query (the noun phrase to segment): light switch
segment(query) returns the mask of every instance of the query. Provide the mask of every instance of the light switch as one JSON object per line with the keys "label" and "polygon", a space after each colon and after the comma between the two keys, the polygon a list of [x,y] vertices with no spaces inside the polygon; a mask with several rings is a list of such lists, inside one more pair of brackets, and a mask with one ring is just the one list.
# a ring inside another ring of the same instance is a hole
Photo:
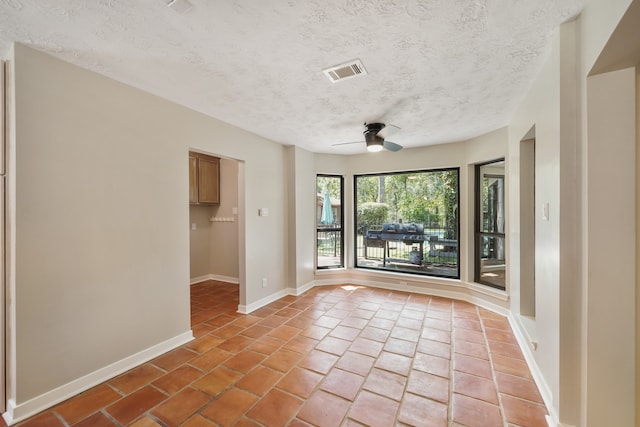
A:
{"label": "light switch", "polygon": [[269,215],[269,211],[268,208],[260,208],[259,211],[259,216],[267,217]]}
{"label": "light switch", "polygon": [[549,204],[550,203],[546,202],[542,204],[542,220],[547,221],[549,220]]}
{"label": "light switch", "polygon": [[232,213],[233,215],[237,215],[238,213],[238,209],[237,207],[233,207],[232,209]]}
{"label": "light switch", "polygon": [[192,223],[191,225],[191,229],[194,230],[198,229],[197,228],[196,223]]}

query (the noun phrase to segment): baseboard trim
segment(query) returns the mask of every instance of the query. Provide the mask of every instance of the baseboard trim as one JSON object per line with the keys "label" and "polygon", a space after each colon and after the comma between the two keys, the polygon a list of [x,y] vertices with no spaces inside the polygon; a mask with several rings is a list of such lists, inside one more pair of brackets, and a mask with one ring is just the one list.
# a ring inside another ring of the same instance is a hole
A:
{"label": "baseboard trim", "polygon": [[2,415],[7,425],[12,425],[55,405],[114,377],[184,344],[194,339],[191,330],[177,336],[148,348],[70,382],[27,401],[23,403],[17,404],[14,399],[9,399],[7,403],[7,411]]}
{"label": "baseboard trim", "polygon": [[239,278],[227,276],[212,274],[196,277],[190,279],[190,285],[192,285],[203,282],[211,280],[218,281],[235,284],[239,284]]}
{"label": "baseboard trim", "polygon": [[531,372],[533,378],[538,388],[549,415],[546,416],[546,420],[549,427],[555,427],[564,426],[559,422],[559,418],[553,404],[553,395],[549,386],[545,379],[543,374],[535,359],[533,352],[534,351],[531,343],[531,339],[528,332],[512,312],[508,311],[507,317],[526,362]]}
{"label": "baseboard trim", "polygon": [[267,296],[255,302],[248,305],[239,305],[237,312],[241,314],[248,314],[285,296],[290,295],[290,288],[286,288]]}
{"label": "baseboard trim", "polygon": [[396,284],[391,282],[355,279],[352,278],[348,280],[330,279],[317,280],[313,282],[313,286],[309,287],[329,285],[351,284],[390,290],[404,291],[413,293],[454,299],[469,302],[486,309],[505,316],[509,313],[508,309],[502,306],[489,302],[470,293],[474,289],[470,289],[465,286],[459,287],[466,292],[457,291],[450,285],[451,289],[439,289]]}
{"label": "baseboard trim", "polygon": [[316,286],[314,281],[312,281],[293,289],[295,288],[289,288],[289,295],[298,296],[299,296]]}

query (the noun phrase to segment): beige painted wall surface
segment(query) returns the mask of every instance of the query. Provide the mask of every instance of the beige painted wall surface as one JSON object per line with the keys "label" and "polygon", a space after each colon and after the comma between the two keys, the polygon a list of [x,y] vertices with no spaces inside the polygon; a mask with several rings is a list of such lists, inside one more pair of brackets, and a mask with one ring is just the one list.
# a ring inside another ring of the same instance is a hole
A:
{"label": "beige painted wall surface", "polygon": [[[251,302],[287,287],[284,268],[286,255],[284,218],[285,202],[282,146],[187,109],[52,58],[22,46],[15,47],[17,137],[15,207],[15,336],[16,371],[9,374],[15,382],[14,398],[19,404],[189,330],[189,226],[187,154],[190,147],[244,161],[245,174],[242,191],[240,233],[251,237],[252,245],[241,246],[249,268],[240,275],[247,285],[241,292],[242,303]],[[269,207],[270,217],[257,217],[258,207]],[[262,290],[259,278],[268,276],[270,287]]]}
{"label": "beige painted wall surface", "polygon": [[238,221],[238,215],[233,213],[233,208],[238,208],[238,164],[237,160],[222,158],[220,162],[221,196],[220,205],[213,207],[213,216],[220,218],[233,218],[234,222],[210,222],[210,255],[209,263],[211,267],[209,273],[215,275],[237,280],[239,276],[239,262],[238,258],[239,250]]}
{"label": "beige painted wall surface", "polygon": [[[522,324],[520,328],[538,343],[534,355],[548,394],[552,398],[551,409],[560,421],[569,425],[586,425],[586,395],[596,393],[599,385],[592,384],[587,391],[580,374],[587,369],[585,346],[587,337],[585,308],[582,304],[586,291],[586,282],[593,265],[578,252],[589,242],[589,230],[583,228],[589,208],[585,191],[587,179],[601,180],[602,176],[591,170],[581,159],[586,157],[583,146],[586,136],[586,77],[589,63],[593,63],[629,2],[594,0],[588,4],[582,16],[574,23],[566,23],[554,38],[549,58],[532,87],[514,115],[509,127],[510,182],[518,183],[519,142],[532,126],[536,126],[536,288],[536,323],[527,331]],[[520,296],[516,261],[519,256],[519,200],[514,190],[516,196],[509,199],[511,227],[510,240],[510,260],[512,295],[511,309],[518,319]],[[541,203],[549,202],[550,221],[543,221],[540,214]],[[611,312],[600,319],[615,315],[616,308],[610,307]],[[610,398],[604,398],[610,408],[613,403]],[[614,425],[609,418],[606,425]],[[623,369],[615,365],[614,370]],[[588,425],[602,425],[595,422]]]}
{"label": "beige painted wall surface", "polygon": [[175,134],[156,118],[171,113],[157,99],[18,45],[15,50],[16,84],[16,155],[15,178],[16,191],[15,294],[15,335],[17,395],[12,397],[19,403],[189,330],[187,210],[185,194],[186,158],[181,147],[170,143]]}
{"label": "beige painted wall surface", "polygon": [[[635,238],[636,244],[635,250],[636,254],[635,266],[640,266],[640,174],[637,169],[640,164],[640,67],[636,66],[636,71],[636,164],[636,189],[635,193],[636,201],[636,234]],[[636,267],[635,300],[635,309],[636,313],[635,322],[635,380],[635,394],[636,396],[635,403],[636,413],[635,411],[636,422],[640,421],[640,326],[640,272]]]}
{"label": "beige painted wall surface", "polygon": [[[529,340],[537,342],[537,347],[533,352],[537,364],[544,377],[543,393],[553,397],[552,407],[558,410],[559,383],[560,333],[559,279],[560,271],[560,242],[559,238],[561,209],[560,196],[560,127],[561,123],[560,94],[560,34],[555,34],[549,57],[527,95],[517,110],[509,127],[509,152],[508,163],[511,167],[509,176],[514,196],[508,200],[511,226],[509,236],[510,249],[509,254],[510,285],[512,294],[511,309],[520,322],[520,284],[519,279],[520,237],[520,200],[518,192],[520,152],[521,141],[534,125],[536,141],[535,154],[535,197],[536,201],[535,212],[535,296],[536,316],[534,325],[529,325],[526,333]],[[543,203],[549,204],[549,220],[544,220],[541,215]],[[521,329],[526,329],[521,322]]]}
{"label": "beige painted wall surface", "polygon": [[[212,235],[212,225],[210,218],[213,214],[213,209],[211,206],[197,205],[189,205],[189,209],[190,265],[190,278],[198,278],[212,274],[211,257]],[[195,223],[196,230],[192,229]]]}
{"label": "beige painted wall surface", "polygon": [[[628,237],[635,237],[635,191],[636,156],[635,69],[627,69],[590,77],[588,83],[588,166],[589,170],[588,193],[588,254],[589,268],[587,306],[587,321],[588,335],[586,357],[587,362],[586,381],[587,392],[586,415],[589,426],[612,425],[635,425],[635,381],[633,373],[635,365],[635,257],[636,240]],[[615,251],[605,242],[616,236]]]}
{"label": "beige painted wall surface", "polygon": [[296,214],[288,224],[288,239],[291,250],[288,259],[289,264],[288,269],[290,277],[289,281],[292,288],[302,287],[313,283],[315,268],[315,216],[309,214],[315,211],[316,196],[315,191],[314,154],[298,147],[287,147],[288,176],[287,181],[290,211]]}

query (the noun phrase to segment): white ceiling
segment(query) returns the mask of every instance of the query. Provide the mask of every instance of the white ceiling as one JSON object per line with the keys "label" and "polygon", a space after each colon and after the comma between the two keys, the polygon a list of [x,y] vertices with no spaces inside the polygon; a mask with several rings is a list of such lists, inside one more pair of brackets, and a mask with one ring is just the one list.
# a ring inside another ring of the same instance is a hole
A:
{"label": "white ceiling", "polygon": [[[548,53],[550,37],[561,23],[576,16],[588,0],[190,0],[194,7],[183,15],[166,6],[169,0],[0,0],[0,54],[5,56],[12,41],[21,42],[65,60],[194,109],[270,139],[316,152],[347,154],[366,151],[363,144],[334,147],[334,143],[362,140],[363,122],[381,121],[402,127],[389,140],[410,147],[458,141],[479,135],[506,125]],[[358,58],[362,61],[369,74],[332,84],[321,69]]]}

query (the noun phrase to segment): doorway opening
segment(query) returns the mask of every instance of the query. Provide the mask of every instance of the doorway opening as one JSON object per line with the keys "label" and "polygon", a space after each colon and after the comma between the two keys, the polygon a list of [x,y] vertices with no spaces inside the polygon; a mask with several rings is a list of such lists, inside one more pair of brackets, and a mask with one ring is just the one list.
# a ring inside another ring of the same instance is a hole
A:
{"label": "doorway opening", "polygon": [[196,338],[212,325],[203,324],[210,321],[212,309],[230,315],[236,312],[244,296],[242,274],[244,247],[242,230],[244,226],[243,216],[244,208],[243,182],[244,166],[242,162],[234,159],[220,157],[197,151],[189,151],[189,158],[189,216],[191,311],[191,325]]}

